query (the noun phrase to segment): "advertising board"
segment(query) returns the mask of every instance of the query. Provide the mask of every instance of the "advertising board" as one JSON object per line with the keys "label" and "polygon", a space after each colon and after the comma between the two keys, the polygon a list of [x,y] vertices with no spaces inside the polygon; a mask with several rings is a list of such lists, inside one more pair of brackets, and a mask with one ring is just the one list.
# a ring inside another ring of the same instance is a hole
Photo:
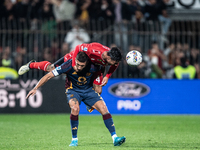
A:
{"label": "advertising board", "polygon": [[[200,84],[200,80],[150,80],[120,79],[110,79],[107,85],[103,87],[103,91],[101,95],[106,103],[107,106],[111,114],[200,114],[200,94],[199,90]],[[84,114],[88,114],[88,113],[82,104],[81,113]],[[93,114],[98,113],[97,111],[94,111]]]}
{"label": "advertising board", "polygon": [[198,9],[196,10],[200,9],[200,0],[169,0],[168,5],[169,6],[172,8],[177,9]]}
{"label": "advertising board", "polygon": [[37,79],[33,79],[25,81],[21,80],[0,80],[0,113],[65,113],[70,112],[70,109],[67,103],[66,98],[64,85],[64,81],[60,79],[58,80],[51,80],[49,81],[37,91],[36,95],[27,99],[26,100],[26,96],[31,89],[35,86],[38,81]]}
{"label": "advertising board", "polygon": [[[109,79],[108,84],[104,87],[101,95],[106,103],[107,107],[111,114],[200,114],[200,94],[199,90],[200,84],[200,80],[166,80],[132,79]],[[66,98],[64,84],[65,83],[63,79],[53,79],[49,81],[43,86],[39,89],[35,96],[26,99],[26,96],[28,93],[35,85],[38,81],[36,78],[35,79],[25,81],[21,80],[0,80],[0,113],[70,113],[70,109],[67,103]],[[86,109],[85,103],[81,103],[80,110],[80,114],[90,114]],[[100,113],[94,110],[91,114],[98,114]]]}

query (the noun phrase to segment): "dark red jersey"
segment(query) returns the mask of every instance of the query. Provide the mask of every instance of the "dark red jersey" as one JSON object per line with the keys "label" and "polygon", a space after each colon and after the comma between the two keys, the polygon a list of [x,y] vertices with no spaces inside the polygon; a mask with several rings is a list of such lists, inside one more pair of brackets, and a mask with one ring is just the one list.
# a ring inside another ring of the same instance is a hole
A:
{"label": "dark red jersey", "polygon": [[[94,65],[99,65],[106,66],[107,64],[107,62],[106,61],[102,59],[102,56],[103,52],[111,50],[110,49],[110,48],[103,45],[99,43],[91,43],[89,44],[83,44],[77,45],[74,51],[70,52],[70,53],[65,55],[64,60],[65,61],[66,61],[72,58],[72,66],[75,66],[75,59],[78,53],[78,52],[82,51],[86,53],[90,59],[92,63],[96,64]],[[111,67],[109,69],[108,73],[105,75],[109,78],[116,69],[119,66],[111,65]]]}

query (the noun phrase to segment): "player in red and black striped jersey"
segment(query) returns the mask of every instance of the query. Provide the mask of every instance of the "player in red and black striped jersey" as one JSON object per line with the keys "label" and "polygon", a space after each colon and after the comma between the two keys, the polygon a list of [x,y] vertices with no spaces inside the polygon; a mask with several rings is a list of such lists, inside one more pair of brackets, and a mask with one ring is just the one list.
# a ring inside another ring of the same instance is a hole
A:
{"label": "player in red and black striped jersey", "polygon": [[101,86],[103,86],[107,84],[109,78],[112,74],[117,68],[122,58],[122,55],[120,51],[117,47],[110,48],[103,45],[99,43],[92,43],[88,44],[81,44],[76,46],[75,50],[67,54],[63,57],[57,61],[53,64],[47,61],[38,62],[32,61],[34,60],[31,61],[27,64],[21,67],[18,72],[20,76],[21,75],[25,73],[31,69],[37,69],[45,71],[49,71],[48,72],[52,70],[56,67],[60,65],[70,59],[72,59],[72,65],[75,71],[76,69],[75,62],[75,58],[78,52],[81,51],[85,52],[88,55],[91,62],[97,65],[108,66],[106,65],[111,65],[111,66],[105,77],[102,76],[103,80],[102,81]]}

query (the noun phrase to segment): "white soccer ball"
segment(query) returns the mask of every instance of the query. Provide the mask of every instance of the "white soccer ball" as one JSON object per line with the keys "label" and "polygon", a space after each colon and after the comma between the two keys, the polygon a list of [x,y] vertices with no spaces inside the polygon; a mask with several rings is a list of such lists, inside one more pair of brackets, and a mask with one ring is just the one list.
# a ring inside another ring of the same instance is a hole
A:
{"label": "white soccer ball", "polygon": [[139,51],[133,50],[129,52],[128,52],[126,56],[126,60],[128,65],[132,66],[136,66],[140,64],[142,61],[142,55]]}

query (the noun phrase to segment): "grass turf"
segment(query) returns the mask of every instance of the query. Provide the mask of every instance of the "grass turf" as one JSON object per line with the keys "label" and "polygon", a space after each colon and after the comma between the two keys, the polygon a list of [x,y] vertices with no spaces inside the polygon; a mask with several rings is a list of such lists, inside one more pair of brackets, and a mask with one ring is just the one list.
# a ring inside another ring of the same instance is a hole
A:
{"label": "grass turf", "polygon": [[78,147],[69,147],[71,139],[71,133],[69,121],[69,115],[64,114],[28,115],[18,115],[0,115],[0,150],[64,150],[68,149],[79,150],[86,150],[90,149],[101,150],[127,149],[144,150],[180,150],[185,149],[191,150],[196,149],[200,149],[200,116],[189,116],[185,115],[175,116],[150,116],[136,116],[132,115],[128,116],[113,115],[116,131],[118,136],[126,136],[127,139],[125,143],[119,147],[113,147],[111,136],[104,125],[101,115],[90,116],[92,115],[85,116],[81,115],[79,117],[79,127],[78,131],[79,145]]}

